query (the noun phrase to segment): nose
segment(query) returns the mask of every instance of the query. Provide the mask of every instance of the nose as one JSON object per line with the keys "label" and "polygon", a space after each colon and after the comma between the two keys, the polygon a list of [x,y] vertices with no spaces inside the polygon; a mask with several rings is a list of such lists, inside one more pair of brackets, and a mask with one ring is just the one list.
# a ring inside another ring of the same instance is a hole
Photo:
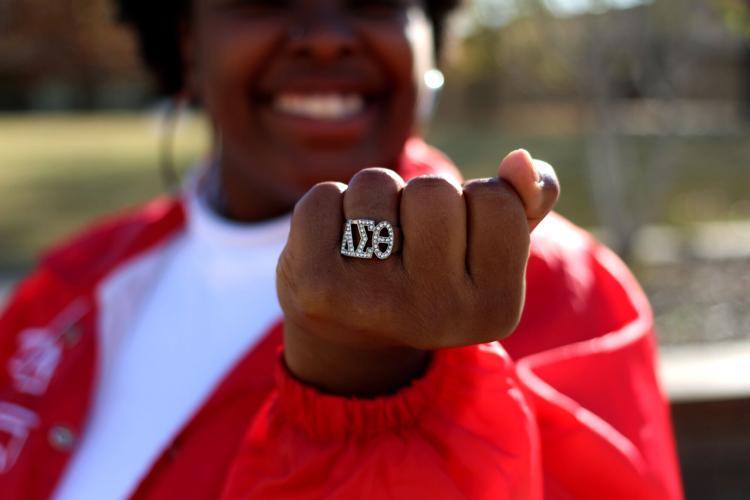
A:
{"label": "nose", "polygon": [[295,55],[323,60],[332,60],[352,54],[355,50],[356,44],[356,36],[350,21],[341,13],[326,11],[308,12],[291,25],[289,32],[290,48]]}

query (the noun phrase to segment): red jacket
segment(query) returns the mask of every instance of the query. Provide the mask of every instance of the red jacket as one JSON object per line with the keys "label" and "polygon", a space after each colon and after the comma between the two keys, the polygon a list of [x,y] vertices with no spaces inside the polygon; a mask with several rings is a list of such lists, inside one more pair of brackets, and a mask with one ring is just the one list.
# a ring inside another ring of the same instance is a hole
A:
{"label": "red jacket", "polygon": [[[528,267],[526,307],[518,330],[505,342],[436,352],[427,374],[397,394],[368,401],[323,395],[289,377],[278,361],[281,332],[280,322],[240,360],[156,462],[136,490],[134,498],[419,498],[682,499],[668,410],[655,375],[655,347],[650,309],[645,297],[623,264],[608,250],[559,216],[553,215],[535,230]],[[105,222],[47,254],[36,271],[19,286],[0,320],[0,491],[4,499],[46,499],[58,483],[85,423],[96,381],[102,318],[128,318],[141,293],[149,288],[148,279],[133,279],[129,295],[112,310],[103,311],[99,287],[116,269],[147,259],[158,259],[163,245],[184,230],[184,212],[180,199],[162,199]],[[458,175],[446,158],[415,139],[407,144],[399,169],[404,178],[435,171]]]}

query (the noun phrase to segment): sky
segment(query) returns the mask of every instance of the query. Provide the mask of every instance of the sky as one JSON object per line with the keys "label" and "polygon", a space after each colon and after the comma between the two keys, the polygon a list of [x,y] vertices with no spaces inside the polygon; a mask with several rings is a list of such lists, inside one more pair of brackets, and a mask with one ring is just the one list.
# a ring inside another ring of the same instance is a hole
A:
{"label": "sky", "polygon": [[629,8],[645,2],[641,0],[545,0],[545,2],[554,13],[561,15],[575,15],[590,11],[605,10],[611,8]]}
{"label": "sky", "polygon": [[[502,26],[514,18],[519,10],[519,6],[523,6],[524,0],[474,0],[471,3],[473,14],[470,21],[467,20],[469,25],[475,22],[490,26]],[[611,9],[626,8],[649,2],[654,0],[539,0],[546,5],[553,14],[561,16],[573,16],[588,12],[600,12]],[[470,30],[471,26],[465,26]]]}

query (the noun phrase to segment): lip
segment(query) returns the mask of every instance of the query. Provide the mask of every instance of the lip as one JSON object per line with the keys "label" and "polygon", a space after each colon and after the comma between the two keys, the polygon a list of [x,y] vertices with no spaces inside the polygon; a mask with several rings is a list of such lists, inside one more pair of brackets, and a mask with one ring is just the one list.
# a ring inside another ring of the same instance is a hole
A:
{"label": "lip", "polygon": [[[257,108],[261,122],[273,132],[283,136],[291,136],[304,143],[316,145],[337,144],[361,140],[374,127],[379,111],[388,99],[380,78],[346,78],[307,74],[298,78],[285,78],[282,84],[279,80],[262,82],[252,93],[252,98]],[[276,109],[273,105],[274,97],[284,94],[338,94],[342,95],[353,94],[361,95],[365,104],[362,110],[351,116],[339,119],[319,119],[292,114]]]}
{"label": "lip", "polygon": [[384,101],[386,97],[386,91],[378,87],[355,82],[335,82],[333,81],[310,80],[306,81],[298,81],[272,89],[260,89],[252,93],[252,100],[262,105],[270,105],[273,101],[275,96],[286,94],[308,94],[312,95],[329,94],[338,94],[343,95],[354,94],[361,95],[367,105],[374,104],[380,101]]}
{"label": "lip", "polygon": [[345,118],[332,120],[311,118],[288,113],[274,108],[269,100],[262,103],[259,107],[259,115],[263,123],[271,130],[285,136],[290,135],[299,139],[305,143],[325,145],[326,144],[338,144],[360,140],[371,130],[377,117],[380,99],[366,99],[364,108],[356,114]]}
{"label": "lip", "polygon": [[344,68],[323,73],[319,71],[301,71],[287,73],[282,77],[275,75],[259,82],[253,93],[262,98],[285,92],[294,93],[357,93],[367,96],[383,95],[386,91],[388,85],[383,78],[373,72],[351,71],[347,73]]}
{"label": "lip", "polygon": [[311,118],[332,121],[342,120],[356,115],[362,111],[366,104],[365,99],[359,94],[283,94],[276,96],[273,102],[274,109],[294,115],[307,116]]}

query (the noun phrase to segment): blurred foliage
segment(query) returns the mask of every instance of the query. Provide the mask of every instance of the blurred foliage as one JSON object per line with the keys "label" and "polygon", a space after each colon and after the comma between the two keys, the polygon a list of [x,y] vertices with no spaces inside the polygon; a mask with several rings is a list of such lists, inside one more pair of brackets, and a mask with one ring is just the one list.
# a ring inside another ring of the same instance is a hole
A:
{"label": "blurred foliage", "polygon": [[[93,115],[0,115],[0,200],[0,273],[27,270],[41,251],[99,217],[149,199],[163,191],[159,170],[158,148],[161,134],[159,120],[154,115],[138,114],[97,114]],[[200,159],[207,149],[208,140],[202,122],[190,120],[181,125],[175,150],[175,159],[181,169]]]}
{"label": "blurred foliage", "polygon": [[750,37],[750,0],[715,0],[722,12],[724,20],[728,28],[734,32],[742,35],[745,37]]}
{"label": "blurred foliage", "polygon": [[[41,250],[98,218],[151,198],[164,191],[160,178],[158,150],[161,136],[157,117],[145,114],[97,114],[93,115],[0,115],[0,165],[6,166],[0,170],[0,274],[28,270]],[[548,160],[555,165],[564,188],[558,210],[581,225],[590,226],[598,223],[586,179],[586,137],[578,134],[553,136],[516,132],[495,127],[480,127],[448,120],[440,110],[427,139],[452,157],[467,178],[493,176],[502,154],[518,147],[525,147],[537,157]],[[746,160],[750,155],[750,138],[747,134],[721,137],[683,138],[677,144],[679,171],[658,209],[658,220],[683,225],[703,220],[750,217],[750,203],[747,199],[746,187],[750,181]],[[204,122],[196,117],[186,117],[179,126],[174,153],[179,172],[185,172],[206,154],[209,139]],[[659,138],[648,136],[627,136],[624,141],[626,153],[630,159],[627,181],[637,187],[647,178],[643,158],[651,156]],[[716,164],[722,167],[722,175],[716,175]]]}
{"label": "blurred foliage", "polygon": [[[624,227],[624,239],[640,224],[671,224],[689,228],[697,222],[725,219],[750,219],[749,172],[750,136],[742,106],[750,110],[749,64],[750,0],[590,0],[586,12],[565,12],[566,0],[472,0],[463,11],[456,44],[450,45],[446,84],[428,139],[451,156],[468,178],[492,175],[505,152],[520,147],[555,165],[564,190],[557,210],[583,226]],[[164,191],[159,173],[158,147],[163,138],[154,115],[101,113],[86,115],[0,115],[0,276],[27,271],[41,250],[103,216],[154,197]],[[141,107],[150,97],[148,79],[139,64],[133,38],[113,21],[112,0],[0,0],[0,109],[104,109]],[[732,280],[746,269],[746,260],[721,267],[682,260],[671,267],[636,268],[653,300],[664,341],[728,338],[748,331],[746,281]],[[183,173],[206,153],[209,139],[202,120],[188,119],[180,126],[174,155]],[[628,3],[629,9],[612,9]]]}
{"label": "blurred foliage", "polygon": [[[674,208],[674,200],[685,196],[701,206],[717,206],[697,213],[724,216],[736,198],[736,182],[726,182],[726,192],[706,194],[730,177],[746,148],[722,151],[717,144],[724,140],[735,147],[744,136],[741,107],[750,108],[748,44],[744,36],[750,0],[653,0],[589,0],[588,10],[561,16],[568,3],[562,0],[473,0],[464,8],[460,43],[454,47],[447,69],[448,76],[432,137],[470,172],[484,164],[492,171],[499,155],[521,145],[558,166],[568,194],[560,206],[580,223],[606,225],[625,242],[616,248],[627,254],[627,239],[640,224],[682,220],[684,214]],[[85,109],[139,103],[127,94],[147,96],[144,74],[139,71],[133,38],[114,22],[111,0],[7,0],[0,5],[0,106],[14,95],[12,88],[26,93],[29,107],[45,109]],[[70,176],[55,177],[49,173],[64,166],[84,178],[97,172],[97,164],[113,169],[127,161],[159,171],[152,154],[156,146],[123,118],[122,132],[135,142],[121,150],[115,117],[102,115],[87,120],[76,116],[57,129],[30,118],[27,131],[12,117],[0,135],[0,161],[44,176],[38,193],[48,200],[74,193],[59,211],[58,237],[72,228],[64,214],[84,209]],[[714,164],[716,158],[726,159],[720,180],[705,183],[699,194],[677,193],[686,177],[702,178],[695,158]],[[111,130],[111,155],[86,152],[88,137]],[[23,157],[25,135],[35,137],[36,129],[50,132],[33,147],[40,151],[55,151],[55,162],[36,153]],[[33,202],[21,192],[10,190],[0,209],[17,199],[14,210],[27,213]],[[122,194],[108,191],[108,179],[101,178],[103,197],[125,203]],[[0,228],[0,241],[11,241],[23,228],[19,225],[11,237]],[[135,182],[142,193],[154,194],[159,189],[146,189],[141,176]],[[53,192],[52,179],[61,184],[60,193]],[[630,9],[611,8],[630,2]],[[96,122],[107,123],[98,131]]]}
{"label": "blurred foliage", "polygon": [[609,8],[612,2],[591,0],[589,11],[569,16],[556,16],[553,0],[485,0],[471,3],[462,20],[462,41],[450,69],[451,82],[458,86],[470,86],[469,93],[491,88],[496,94],[484,91],[482,97],[498,103],[513,99],[586,98],[589,92],[589,72],[593,70],[616,85],[615,94],[625,98],[641,97],[639,86],[654,78],[665,78],[675,96],[700,99],[739,98],[735,90],[740,84],[727,82],[741,72],[745,43],[737,33],[726,28],[726,21],[738,26],[746,23],[750,4],[747,0],[658,0],[638,4],[626,9]]}
{"label": "blurred foliage", "polygon": [[[526,114],[540,117],[539,127],[559,133],[574,133],[583,138],[579,168],[596,206],[597,221],[614,235],[612,244],[622,255],[629,256],[636,231],[643,224],[664,220],[665,198],[672,194],[684,169],[683,146],[688,135],[698,139],[741,131],[747,122],[742,110],[750,107],[750,96],[747,40],[727,28],[719,3],[700,0],[656,0],[652,2],[634,2],[626,9],[612,8],[615,0],[591,0],[585,10],[572,15],[559,15],[565,3],[552,0],[480,0],[470,9],[462,47],[450,74],[448,98],[462,103],[451,110],[451,114],[492,127],[501,123],[518,133],[518,123],[507,117],[517,118],[520,103],[543,103],[549,110],[564,102],[576,112],[557,113],[564,120],[540,122],[546,116],[540,107],[527,107]],[[638,135],[643,135],[645,148],[633,147]],[[560,150],[550,157],[556,163]]]}

